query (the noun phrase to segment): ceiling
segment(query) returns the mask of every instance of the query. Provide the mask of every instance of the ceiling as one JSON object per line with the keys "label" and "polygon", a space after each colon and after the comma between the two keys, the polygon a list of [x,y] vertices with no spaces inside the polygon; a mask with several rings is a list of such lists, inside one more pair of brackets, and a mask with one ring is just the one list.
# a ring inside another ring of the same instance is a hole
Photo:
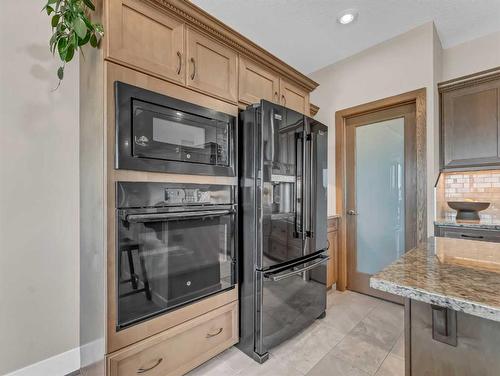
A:
{"label": "ceiling", "polygon": [[[352,55],[430,21],[434,21],[444,48],[500,30],[500,0],[191,0],[196,4],[228,25],[288,63],[300,71],[307,74]],[[344,10],[353,8],[359,10],[359,17],[353,24],[341,25],[336,21],[338,14]]]}

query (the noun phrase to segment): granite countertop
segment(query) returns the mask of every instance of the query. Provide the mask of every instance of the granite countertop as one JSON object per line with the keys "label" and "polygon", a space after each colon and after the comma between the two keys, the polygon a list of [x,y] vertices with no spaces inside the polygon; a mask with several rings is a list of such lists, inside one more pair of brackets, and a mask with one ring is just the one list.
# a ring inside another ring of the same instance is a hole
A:
{"label": "granite countertop", "polygon": [[376,289],[415,300],[446,307],[461,312],[500,322],[500,244],[468,240],[445,238],[430,238],[429,241],[408,252],[398,260],[370,279],[370,286]]}
{"label": "granite countertop", "polygon": [[480,219],[479,221],[467,220],[458,220],[454,217],[443,217],[445,218],[440,218],[434,221],[434,224],[438,226],[463,227],[478,229],[495,230],[500,230],[500,220],[496,219]]}

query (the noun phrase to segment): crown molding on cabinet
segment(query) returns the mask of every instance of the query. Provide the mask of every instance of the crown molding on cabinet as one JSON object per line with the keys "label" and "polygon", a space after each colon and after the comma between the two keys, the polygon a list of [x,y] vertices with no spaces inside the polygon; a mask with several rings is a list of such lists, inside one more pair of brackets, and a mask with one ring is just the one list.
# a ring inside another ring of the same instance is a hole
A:
{"label": "crown molding on cabinet", "polygon": [[500,67],[496,67],[490,69],[456,78],[439,83],[438,84],[438,88],[440,93],[444,92],[458,89],[462,87],[473,86],[486,82],[492,81],[500,78]]}
{"label": "crown molding on cabinet", "polygon": [[145,0],[160,9],[166,10],[176,15],[190,26],[201,30],[212,37],[225,43],[241,53],[250,57],[280,74],[293,80],[295,84],[300,85],[309,92],[314,90],[319,84],[290,66],[236,31],[229,27],[189,1],[185,0]]}
{"label": "crown molding on cabinet", "polygon": [[317,114],[320,108],[320,107],[312,103],[310,103],[310,116],[313,117]]}

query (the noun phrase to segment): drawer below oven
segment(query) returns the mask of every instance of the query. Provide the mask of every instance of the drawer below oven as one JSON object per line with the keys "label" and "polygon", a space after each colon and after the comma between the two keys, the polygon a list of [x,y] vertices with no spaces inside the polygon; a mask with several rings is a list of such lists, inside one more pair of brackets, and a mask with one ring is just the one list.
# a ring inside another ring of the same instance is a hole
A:
{"label": "drawer below oven", "polygon": [[182,375],[238,342],[238,302],[236,301],[205,314],[117,352],[108,356],[107,362],[108,376],[135,376],[143,374],[149,376],[165,376]]}

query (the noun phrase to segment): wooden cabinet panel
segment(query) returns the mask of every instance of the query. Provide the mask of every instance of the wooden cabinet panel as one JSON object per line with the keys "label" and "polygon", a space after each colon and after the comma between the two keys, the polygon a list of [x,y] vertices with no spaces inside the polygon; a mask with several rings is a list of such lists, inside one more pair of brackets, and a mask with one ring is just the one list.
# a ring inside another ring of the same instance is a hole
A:
{"label": "wooden cabinet panel", "polygon": [[184,24],[160,11],[136,0],[118,0],[109,2],[108,57],[122,62],[163,78],[180,83],[185,83],[184,38]]}
{"label": "wooden cabinet panel", "polygon": [[309,94],[304,90],[297,87],[284,79],[280,79],[280,101],[282,105],[286,107],[309,116],[310,112],[309,105]]}
{"label": "wooden cabinet panel", "polygon": [[442,141],[442,168],[478,167],[491,165],[500,163],[500,80],[473,85],[441,93],[442,105],[442,127],[441,131]]}
{"label": "wooden cabinet panel", "polygon": [[338,249],[338,231],[332,231],[328,233],[329,250],[330,259],[327,265],[327,288],[331,288],[333,284],[335,284],[337,280],[337,271]]}
{"label": "wooden cabinet panel", "polygon": [[108,376],[135,376],[142,373],[153,376],[167,376],[184,374],[227,348],[237,343],[239,334],[238,327],[238,303],[234,302],[159,334],[127,348],[112,355],[108,358]]}
{"label": "wooden cabinet panel", "polygon": [[187,85],[202,91],[233,102],[237,102],[237,53],[233,50],[189,28],[187,34]]}
{"label": "wooden cabinet panel", "polygon": [[274,102],[279,104],[279,77],[273,72],[264,68],[251,60],[244,57],[240,56],[239,63],[239,101],[248,104],[258,103],[262,99]]}

